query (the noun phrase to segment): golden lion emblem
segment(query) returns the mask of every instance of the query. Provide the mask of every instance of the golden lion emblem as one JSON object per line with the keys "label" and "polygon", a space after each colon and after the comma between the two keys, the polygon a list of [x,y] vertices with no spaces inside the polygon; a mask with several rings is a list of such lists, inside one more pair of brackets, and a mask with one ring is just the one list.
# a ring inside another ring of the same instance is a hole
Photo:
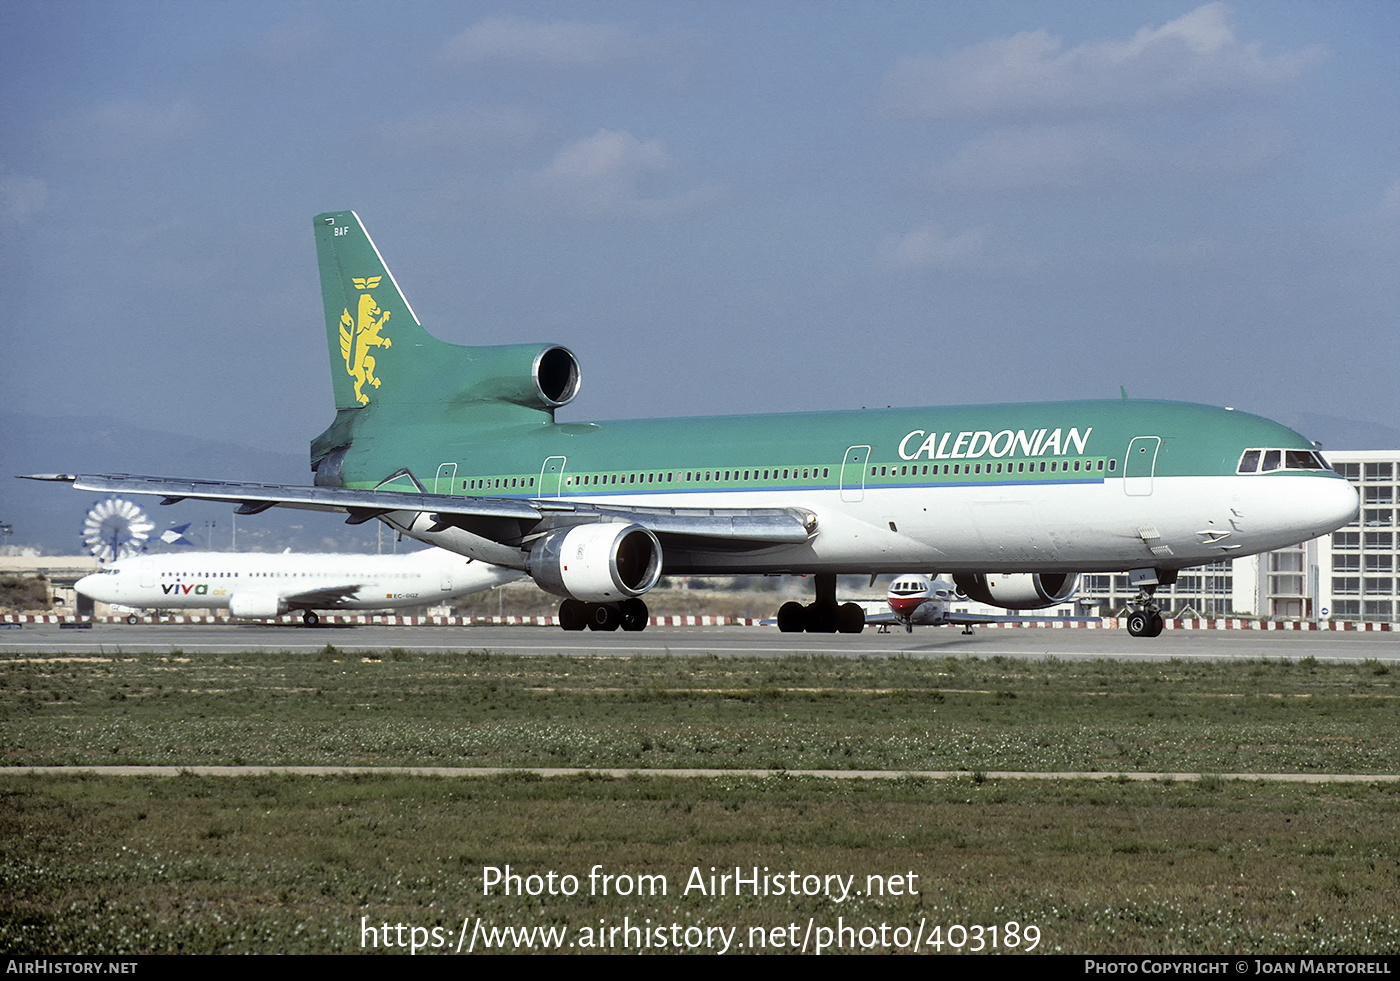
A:
{"label": "golden lion emblem", "polygon": [[[340,346],[348,374],[355,378],[355,396],[359,403],[366,404],[370,397],[361,390],[367,382],[377,389],[382,383],[375,373],[376,360],[369,352],[372,347],[391,347],[391,339],[380,334],[390,315],[389,311],[382,311],[371,293],[365,292],[359,296],[357,316],[352,317],[348,308],[343,311],[340,323]],[[353,282],[357,289],[369,290],[377,287],[382,277],[374,277],[367,279],[354,278]]]}

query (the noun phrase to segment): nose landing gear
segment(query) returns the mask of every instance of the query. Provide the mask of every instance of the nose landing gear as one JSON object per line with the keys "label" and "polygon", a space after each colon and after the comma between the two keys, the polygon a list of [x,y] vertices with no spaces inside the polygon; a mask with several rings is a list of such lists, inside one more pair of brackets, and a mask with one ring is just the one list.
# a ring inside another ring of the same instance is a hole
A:
{"label": "nose landing gear", "polygon": [[1136,637],[1156,637],[1164,630],[1164,622],[1154,598],[1156,588],[1156,584],[1140,586],[1140,591],[1127,618],[1127,629],[1130,635]]}

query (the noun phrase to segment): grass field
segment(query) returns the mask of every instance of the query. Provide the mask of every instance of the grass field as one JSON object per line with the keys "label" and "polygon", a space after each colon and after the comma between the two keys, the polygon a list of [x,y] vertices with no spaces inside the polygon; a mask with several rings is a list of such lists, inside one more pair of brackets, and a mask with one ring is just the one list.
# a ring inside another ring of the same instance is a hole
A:
{"label": "grass field", "polygon": [[[997,781],[982,776],[990,770],[1393,773],[1399,766],[1395,678],[1383,664],[1076,662],[960,659],[522,658],[393,650],[368,656],[328,648],[315,658],[284,653],[0,661],[0,747],[6,764],[323,764],[625,767],[658,772],[628,778],[196,777],[43,777],[0,769],[0,948],[11,952],[330,951],[384,950],[382,926],[405,925],[393,940],[457,938],[465,922],[473,928],[568,928],[567,944],[625,924],[672,932],[614,934],[613,946],[710,949],[755,947],[820,937],[843,949],[906,947],[922,929],[925,950],[949,949],[1031,947],[1040,952],[1394,952],[1400,944],[1400,785],[1375,783],[1303,785],[1233,781]],[[822,876],[880,876],[899,896],[709,895],[682,887],[711,868]],[[574,896],[485,894],[483,868],[509,866],[520,875],[573,874],[581,884]],[[805,768],[970,770],[961,780],[824,780],[792,775]],[[596,866],[622,883],[664,876],[667,895],[592,895],[587,873]],[[677,766],[786,769],[787,776],[681,779],[660,772]]]}

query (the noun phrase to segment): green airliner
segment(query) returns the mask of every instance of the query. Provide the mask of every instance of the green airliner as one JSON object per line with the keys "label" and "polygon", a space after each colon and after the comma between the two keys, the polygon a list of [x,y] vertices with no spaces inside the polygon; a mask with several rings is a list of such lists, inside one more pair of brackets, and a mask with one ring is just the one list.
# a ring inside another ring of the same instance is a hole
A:
{"label": "green airliner", "polygon": [[1266,419],[1225,408],[1159,401],[1089,401],[576,423],[555,422],[555,412],[580,390],[580,366],[572,351],[559,345],[461,346],[441,341],[424,330],[355,212],[319,214],[314,221],[336,407],[336,418],[311,444],[312,487],[103,475],[39,475],[85,489],[228,501],[247,514],[278,506],[346,512],[350,523],[378,519],[414,538],[526,574],[563,599],[559,619],[565,629],[642,629],[648,621],[643,596],[663,575],[799,574],[815,576],[816,598],[810,605],[788,604],[778,613],[781,630],[858,632],[865,623],[859,607],[835,601],[837,574],[935,573],[949,574],[967,597],[1008,609],[1039,609],[1071,598],[1081,572],[1127,572],[1140,591],[1127,627],[1135,635],[1155,636],[1163,625],[1152,594],[1183,568],[1289,546],[1335,530],[1354,518],[1358,496],[1301,435]]}

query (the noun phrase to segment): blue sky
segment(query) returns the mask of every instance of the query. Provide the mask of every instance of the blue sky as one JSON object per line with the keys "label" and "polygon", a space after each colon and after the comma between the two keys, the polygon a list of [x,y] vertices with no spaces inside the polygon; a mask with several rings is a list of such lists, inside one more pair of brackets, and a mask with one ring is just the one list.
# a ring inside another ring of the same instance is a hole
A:
{"label": "blue sky", "polygon": [[321,210],[357,209],[426,327],[455,343],[562,342],[583,365],[583,391],[561,420],[1099,397],[1170,398],[1236,406],[1288,422],[1307,412],[1395,425],[1400,418],[1400,3],[702,2],[4,2],[0,7],[0,280],[5,292],[6,407],[112,419],[299,453],[333,416],[310,218]]}

